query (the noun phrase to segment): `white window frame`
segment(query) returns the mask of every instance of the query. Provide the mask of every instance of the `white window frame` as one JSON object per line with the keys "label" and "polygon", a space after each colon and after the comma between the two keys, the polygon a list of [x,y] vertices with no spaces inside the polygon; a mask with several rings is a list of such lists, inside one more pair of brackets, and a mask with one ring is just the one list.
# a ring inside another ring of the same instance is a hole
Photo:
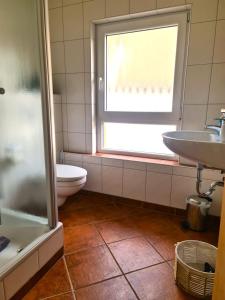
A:
{"label": "white window frame", "polygon": [[[188,31],[189,11],[181,11],[168,14],[159,14],[122,20],[118,20],[106,23],[96,24],[96,57],[97,63],[96,78],[97,114],[97,152],[140,156],[176,159],[176,157],[167,156],[159,154],[143,153],[135,153],[127,151],[111,150],[103,148],[103,125],[105,122],[120,123],[145,124],[176,125],[178,129],[180,128],[183,98],[183,94],[185,67],[187,56],[187,41]],[[106,81],[106,36],[111,34],[132,32],[154,28],[160,28],[174,25],[178,25],[177,47],[174,78],[173,103],[172,112],[141,112],[107,111],[105,109]]]}

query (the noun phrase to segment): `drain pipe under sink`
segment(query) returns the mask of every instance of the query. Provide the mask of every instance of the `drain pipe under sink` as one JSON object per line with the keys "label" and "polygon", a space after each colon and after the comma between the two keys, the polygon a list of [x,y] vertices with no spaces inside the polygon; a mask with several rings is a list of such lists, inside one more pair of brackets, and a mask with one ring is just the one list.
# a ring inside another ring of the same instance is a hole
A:
{"label": "drain pipe under sink", "polygon": [[216,189],[217,186],[223,187],[224,185],[224,179],[223,177],[223,181],[216,181],[212,182],[207,192],[203,193],[201,192],[202,174],[202,170],[205,168],[200,164],[198,162],[197,169],[197,176],[196,185],[196,189],[198,196],[203,197],[210,197]]}

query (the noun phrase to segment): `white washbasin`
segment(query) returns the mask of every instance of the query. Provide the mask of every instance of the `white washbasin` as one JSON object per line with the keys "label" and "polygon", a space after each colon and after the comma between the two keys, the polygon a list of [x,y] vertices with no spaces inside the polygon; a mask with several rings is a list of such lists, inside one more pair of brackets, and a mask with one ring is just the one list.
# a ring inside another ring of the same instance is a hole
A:
{"label": "white washbasin", "polygon": [[163,134],[163,140],[165,145],[172,151],[177,154],[181,156],[203,164],[205,166],[221,170],[225,170],[225,143],[221,141],[219,136],[206,131],[175,131],[171,132],[167,132]]}

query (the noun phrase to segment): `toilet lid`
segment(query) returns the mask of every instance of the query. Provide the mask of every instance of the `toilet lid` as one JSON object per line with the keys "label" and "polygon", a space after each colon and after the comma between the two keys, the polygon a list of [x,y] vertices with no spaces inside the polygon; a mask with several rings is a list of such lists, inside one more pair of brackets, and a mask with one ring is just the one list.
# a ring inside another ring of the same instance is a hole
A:
{"label": "toilet lid", "polygon": [[85,169],[78,167],[70,165],[66,165],[58,164],[56,165],[57,181],[75,181],[81,179],[87,175],[87,171]]}

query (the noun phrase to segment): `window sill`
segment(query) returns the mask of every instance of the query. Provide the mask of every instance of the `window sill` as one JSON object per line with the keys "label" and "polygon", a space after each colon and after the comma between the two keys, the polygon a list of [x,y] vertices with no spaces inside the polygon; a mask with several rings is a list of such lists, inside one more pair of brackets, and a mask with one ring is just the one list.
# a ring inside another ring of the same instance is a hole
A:
{"label": "window sill", "polygon": [[145,163],[161,165],[172,166],[178,166],[180,165],[178,161],[162,159],[148,158],[141,157],[135,156],[131,156],[115,154],[109,154],[97,152],[95,154],[89,155],[93,157],[107,158],[123,160],[128,161],[142,162]]}

